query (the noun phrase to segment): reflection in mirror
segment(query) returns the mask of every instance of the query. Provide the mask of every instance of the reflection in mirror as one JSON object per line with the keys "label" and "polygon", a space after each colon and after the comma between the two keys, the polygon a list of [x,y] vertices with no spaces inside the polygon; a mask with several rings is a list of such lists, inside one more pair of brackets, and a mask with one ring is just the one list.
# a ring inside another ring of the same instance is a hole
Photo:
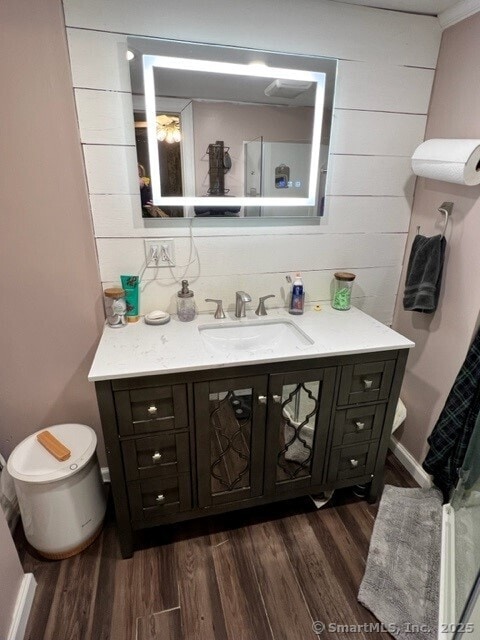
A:
{"label": "reflection in mirror", "polygon": [[196,217],[316,216],[322,214],[324,199],[336,65],[335,60],[141,38],[128,38],[128,45],[134,56],[130,63],[139,176],[144,217]]}

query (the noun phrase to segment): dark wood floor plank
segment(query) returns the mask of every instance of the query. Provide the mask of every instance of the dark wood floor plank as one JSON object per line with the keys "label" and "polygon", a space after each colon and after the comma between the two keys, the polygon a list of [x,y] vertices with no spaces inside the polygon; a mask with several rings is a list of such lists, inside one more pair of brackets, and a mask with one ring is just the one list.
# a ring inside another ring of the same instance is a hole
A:
{"label": "dark wood floor plank", "polygon": [[387,484],[391,484],[395,486],[412,487],[412,488],[420,486],[419,485],[403,466],[390,450],[387,455],[387,463],[385,469],[385,480]]}
{"label": "dark wood floor plank", "polygon": [[[323,525],[330,534],[330,551],[327,555],[328,560],[339,576],[343,591],[353,612],[353,616],[349,620],[341,619],[339,623],[363,625],[377,622],[376,618],[358,602],[357,597],[360,585],[364,575],[368,553],[370,539],[374,523],[368,511],[368,503],[353,499],[350,503],[333,509],[324,515]],[[367,640],[377,639],[392,640],[388,633],[370,632],[353,634],[354,638],[363,638]],[[361,522],[363,522],[365,535],[363,535]],[[325,529],[321,534],[325,541]]]}
{"label": "dark wood floor plank", "polygon": [[362,558],[367,559],[368,551],[372,532],[375,520],[373,514],[368,510],[364,501],[353,500],[348,503],[335,506],[335,513],[342,522],[347,531],[355,533],[352,539],[356,546]]}
{"label": "dark wood floor plank", "polygon": [[25,640],[36,640],[44,637],[46,627],[51,607],[56,591],[61,562],[49,562],[42,558],[31,548],[26,539],[23,528],[20,522],[16,528],[14,535],[14,539],[25,574],[26,573],[33,573],[37,582],[37,587],[25,633]]}
{"label": "dark wood floor plank", "polygon": [[[311,513],[307,516],[318,541],[323,547],[326,558],[349,604],[352,614],[352,618],[347,620],[343,617],[332,622],[343,624],[357,624],[374,623],[377,619],[357,601],[357,594],[365,571],[365,557],[361,554],[355,541],[355,531],[348,531],[336,512],[334,507],[323,510],[318,514],[319,518],[314,518]],[[391,640],[390,634],[376,634],[359,632],[352,637],[356,640],[365,640],[380,639]]]}
{"label": "dark wood floor plank", "polygon": [[311,628],[313,620],[289,559],[282,539],[274,522],[265,522],[240,529],[235,532],[235,536],[253,561],[256,575],[266,611],[275,640],[292,640],[292,632],[296,633],[296,637],[303,640],[316,637]]}
{"label": "dark wood floor plank", "polygon": [[36,591],[25,634],[24,640],[38,640],[45,637],[45,633],[52,605],[58,585],[58,579],[61,563],[57,562],[37,561],[27,552],[24,557],[23,566],[25,572],[33,572],[38,585]]}
{"label": "dark wood floor plank", "polygon": [[207,535],[196,538],[178,540],[175,545],[176,564],[179,581],[179,589],[181,616],[185,637],[189,640],[227,640],[227,636],[213,560]]}
{"label": "dark wood floor plank", "polygon": [[347,530],[334,507],[327,507],[317,514],[310,514],[307,516],[319,542],[326,548],[327,556],[331,562],[335,557],[335,563],[343,568],[344,572],[343,579],[345,584],[354,585],[359,584],[363,576],[365,565],[365,559],[359,554],[355,539],[357,532]]}
{"label": "dark wood floor plank", "polygon": [[[287,552],[310,611],[314,620],[327,624],[356,619],[355,606],[352,607],[351,598],[342,588],[342,584],[332,568],[323,546],[319,544],[314,532],[307,518],[303,514],[289,518],[287,521],[279,520],[276,524],[283,538]],[[331,632],[327,630],[321,634],[321,638],[327,640],[352,640],[351,634],[339,632]]]}
{"label": "dark wood floor plank", "polygon": [[185,636],[182,629],[180,608],[176,608],[170,610],[157,613],[144,617],[138,618],[137,623],[137,631],[136,640],[185,640]]}
{"label": "dark wood floor plank", "polygon": [[228,638],[230,640],[273,640],[270,626],[257,582],[252,559],[242,545],[238,544],[234,532],[212,533],[210,537],[211,551],[214,563]]}
{"label": "dark wood floor plank", "polygon": [[136,623],[137,618],[146,616],[167,609],[178,607],[179,603],[177,585],[174,571],[170,564],[173,560],[173,548],[168,544],[160,546],[153,546],[135,553],[132,559],[119,560],[116,564],[115,584],[113,602],[113,609],[115,613],[112,618],[111,631],[111,640],[128,640],[135,637]]}
{"label": "dark wood floor plank", "polygon": [[98,575],[98,586],[96,595],[91,636],[92,640],[110,640],[111,636],[111,628],[113,616],[117,614],[113,610],[114,600],[113,595],[115,590],[116,566],[121,557],[117,537],[116,528],[112,520],[106,523],[102,535],[101,560]]}
{"label": "dark wood floor plank", "polygon": [[57,585],[44,635],[42,640],[58,640],[59,633],[70,640],[83,640],[91,638],[91,634],[97,589],[101,555],[102,541],[101,535],[91,546],[81,553],[71,558],[61,561]]}

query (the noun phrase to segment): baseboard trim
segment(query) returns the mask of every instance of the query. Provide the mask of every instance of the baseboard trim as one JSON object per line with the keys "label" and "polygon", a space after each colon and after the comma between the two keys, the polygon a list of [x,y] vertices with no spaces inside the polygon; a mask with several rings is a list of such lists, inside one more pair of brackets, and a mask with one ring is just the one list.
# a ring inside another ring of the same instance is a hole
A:
{"label": "baseboard trim", "polygon": [[110,477],[110,472],[108,467],[101,467],[101,473],[102,481],[105,483],[109,483],[111,482]]}
{"label": "baseboard trim", "polygon": [[421,465],[401,443],[395,438],[391,436],[389,448],[395,456],[418,483],[423,488],[429,488],[433,485],[430,476],[426,473]]}
{"label": "baseboard trim", "polygon": [[10,628],[7,638],[7,640],[24,640],[26,628],[33,601],[34,595],[37,584],[32,572],[24,575],[17,598]]}
{"label": "baseboard trim", "polygon": [[480,11],[480,0],[461,0],[461,1],[439,14],[438,19],[443,30],[471,16]]}

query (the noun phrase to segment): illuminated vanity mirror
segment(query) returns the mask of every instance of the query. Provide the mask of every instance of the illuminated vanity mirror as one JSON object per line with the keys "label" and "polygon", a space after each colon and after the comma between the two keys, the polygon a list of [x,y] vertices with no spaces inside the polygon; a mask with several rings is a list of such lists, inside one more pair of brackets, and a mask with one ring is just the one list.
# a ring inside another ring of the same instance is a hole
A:
{"label": "illuminated vanity mirror", "polygon": [[143,217],[310,217],[322,215],[324,199],[337,60],[330,59],[145,38],[128,37],[128,43],[140,187]]}

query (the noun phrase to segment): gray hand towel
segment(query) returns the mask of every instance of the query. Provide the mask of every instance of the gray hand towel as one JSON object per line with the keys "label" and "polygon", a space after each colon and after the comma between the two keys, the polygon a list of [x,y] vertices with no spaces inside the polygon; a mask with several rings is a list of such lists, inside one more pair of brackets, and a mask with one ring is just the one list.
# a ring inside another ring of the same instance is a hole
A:
{"label": "gray hand towel", "polygon": [[404,310],[432,313],[437,307],[440,290],[446,243],[445,237],[438,235],[429,238],[422,235],[417,235],[413,243],[408,264],[403,303]]}

